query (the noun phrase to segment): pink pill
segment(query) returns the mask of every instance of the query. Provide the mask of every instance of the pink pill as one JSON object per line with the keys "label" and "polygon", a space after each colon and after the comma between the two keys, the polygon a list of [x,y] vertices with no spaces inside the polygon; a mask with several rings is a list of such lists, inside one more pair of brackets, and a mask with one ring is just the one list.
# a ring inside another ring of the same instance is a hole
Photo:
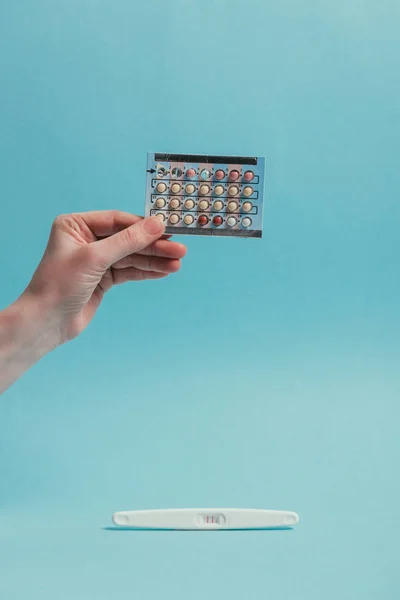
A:
{"label": "pink pill", "polygon": [[235,181],[239,178],[240,174],[239,171],[235,170],[232,170],[229,174],[229,178],[231,181]]}
{"label": "pink pill", "polygon": [[254,173],[250,170],[244,173],[244,180],[248,182],[252,181],[254,177]]}
{"label": "pink pill", "polygon": [[196,175],[196,173],[195,169],[191,168],[190,168],[188,169],[187,169],[186,173],[187,177],[192,178]]}
{"label": "pink pill", "polygon": [[224,179],[225,175],[225,173],[222,169],[218,169],[215,173],[215,177],[217,180],[221,180]]}

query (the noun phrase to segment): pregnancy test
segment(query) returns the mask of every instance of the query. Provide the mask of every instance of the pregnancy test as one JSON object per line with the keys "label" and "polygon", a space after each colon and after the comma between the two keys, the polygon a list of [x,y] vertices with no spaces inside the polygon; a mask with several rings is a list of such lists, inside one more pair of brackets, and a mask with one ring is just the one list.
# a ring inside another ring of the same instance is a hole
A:
{"label": "pregnancy test", "polygon": [[222,508],[216,509],[171,509],[120,511],[113,514],[112,521],[117,526],[128,528],[181,530],[213,530],[232,529],[236,530],[288,528],[298,523],[299,517],[296,512],[274,510]]}

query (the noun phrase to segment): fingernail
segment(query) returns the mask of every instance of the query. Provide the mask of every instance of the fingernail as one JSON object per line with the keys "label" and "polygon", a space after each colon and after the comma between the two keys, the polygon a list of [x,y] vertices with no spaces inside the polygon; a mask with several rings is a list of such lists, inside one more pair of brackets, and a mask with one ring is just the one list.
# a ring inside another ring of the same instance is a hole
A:
{"label": "fingernail", "polygon": [[160,233],[164,230],[164,226],[160,219],[156,216],[150,218],[146,220],[145,221],[143,226],[146,233],[153,235]]}

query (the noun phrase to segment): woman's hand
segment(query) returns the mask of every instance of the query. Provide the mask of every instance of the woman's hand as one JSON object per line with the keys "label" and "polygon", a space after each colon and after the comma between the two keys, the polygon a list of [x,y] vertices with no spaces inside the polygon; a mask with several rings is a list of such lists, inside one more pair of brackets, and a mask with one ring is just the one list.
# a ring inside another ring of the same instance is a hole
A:
{"label": "woman's hand", "polygon": [[44,255],[27,288],[16,302],[0,313],[0,393],[45,354],[57,346],[75,337],[82,332],[92,319],[105,294],[112,286],[130,281],[162,278],[179,270],[180,262],[186,252],[185,246],[164,238],[164,225],[157,217],[145,218],[118,211],[99,211],[59,216],[54,222]]}
{"label": "woman's hand", "polygon": [[187,251],[184,245],[164,239],[160,239],[164,232],[164,225],[156,216],[146,219],[127,213],[116,211],[100,211],[60,216],[55,220],[44,256],[36,271],[26,292],[37,298],[49,312],[60,322],[60,343],[76,337],[91,321],[105,294],[112,286],[131,281],[162,278],[179,270],[181,260]]}

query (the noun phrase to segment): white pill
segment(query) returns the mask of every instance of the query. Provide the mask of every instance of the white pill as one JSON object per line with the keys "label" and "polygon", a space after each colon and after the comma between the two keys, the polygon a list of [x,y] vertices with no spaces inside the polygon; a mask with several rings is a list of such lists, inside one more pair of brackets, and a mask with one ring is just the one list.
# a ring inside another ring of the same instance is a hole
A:
{"label": "white pill", "polygon": [[244,196],[248,197],[252,195],[254,191],[252,187],[250,186],[246,186],[243,190],[243,192]]}
{"label": "white pill", "polygon": [[175,224],[179,222],[180,218],[177,214],[172,214],[169,218],[169,220],[171,224]]}
{"label": "white pill", "polygon": [[170,202],[170,206],[172,209],[176,209],[180,206],[180,202],[179,199],[175,198],[173,198]]}
{"label": "white pill", "polygon": [[161,208],[165,206],[166,204],[166,202],[164,198],[157,198],[155,205],[159,208]]}
{"label": "white pill", "polygon": [[216,211],[221,211],[223,208],[223,202],[219,200],[215,201],[213,206]]}
{"label": "white pill", "polygon": [[252,220],[248,217],[246,217],[242,219],[242,223],[243,227],[247,228],[252,224]]}
{"label": "white pill", "polygon": [[162,213],[157,213],[156,215],[161,221],[165,221],[165,217],[166,218],[164,214]]}
{"label": "white pill", "polygon": [[181,186],[177,183],[173,183],[170,188],[172,192],[173,193],[177,193],[181,190]]}
{"label": "white pill", "polygon": [[224,192],[224,187],[221,185],[216,185],[214,189],[215,194],[218,195],[218,196],[223,194]]}
{"label": "white pill", "polygon": [[227,222],[228,226],[232,227],[236,225],[237,223],[237,221],[235,217],[229,217],[227,220]]}
{"label": "white pill", "polygon": [[227,208],[229,212],[233,212],[237,210],[238,208],[238,203],[236,202],[232,202],[232,201],[228,203]]}
{"label": "white pill", "polygon": [[206,210],[209,206],[209,202],[205,200],[201,200],[198,205],[200,210]]}
{"label": "white pill", "polygon": [[189,225],[193,223],[194,221],[194,217],[191,215],[186,215],[184,218],[184,223],[187,225]]}

